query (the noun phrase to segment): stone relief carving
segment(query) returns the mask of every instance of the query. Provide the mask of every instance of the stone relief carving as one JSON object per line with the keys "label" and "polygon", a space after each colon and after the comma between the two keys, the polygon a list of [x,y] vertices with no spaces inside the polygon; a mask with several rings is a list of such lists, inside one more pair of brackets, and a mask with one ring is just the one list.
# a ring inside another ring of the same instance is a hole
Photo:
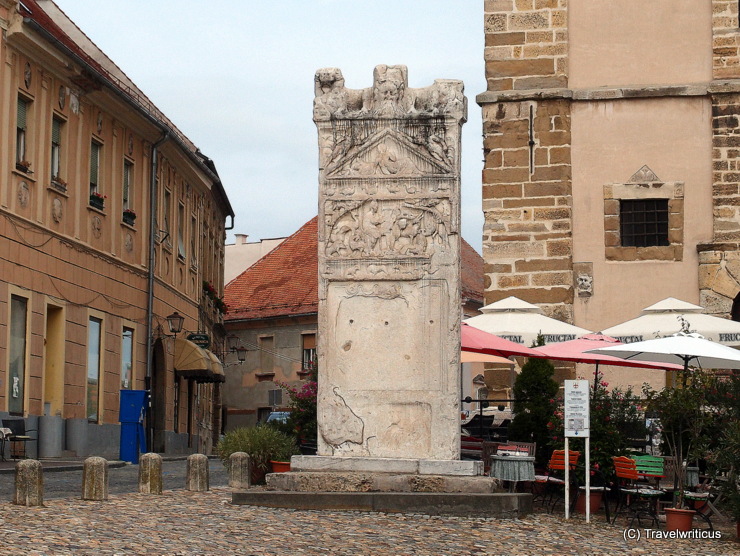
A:
{"label": "stone relief carving", "polygon": [[578,296],[583,297],[590,297],[593,293],[593,277],[587,274],[580,273],[577,277],[577,288]]}
{"label": "stone relief carving", "polygon": [[587,298],[593,296],[594,292],[593,263],[580,262],[573,265],[573,273],[576,292],[578,297]]}
{"label": "stone relief carving", "polygon": [[467,112],[466,99],[463,94],[463,82],[458,80],[436,80],[432,86],[422,89],[408,89],[408,71],[406,66],[400,65],[393,66],[379,65],[373,71],[374,82],[371,88],[359,90],[346,89],[343,76],[339,68],[324,68],[317,71],[315,77],[314,121],[325,121],[336,118],[386,118],[444,116],[449,116],[465,120]]}
{"label": "stone relief carving", "polygon": [[637,183],[641,184],[656,183],[663,183],[652,170],[647,165],[643,165],[640,169],[631,176],[628,183]]}
{"label": "stone relief carving", "polygon": [[448,145],[445,130],[443,125],[413,127],[407,132],[388,129],[380,131],[369,137],[361,137],[359,126],[354,126],[345,131],[336,130],[333,135],[334,141],[327,161],[326,172],[330,177],[351,176],[377,176],[381,177],[414,176],[429,174],[447,174],[453,170],[454,147]]}
{"label": "stone relief carving", "polygon": [[102,234],[102,224],[101,220],[99,216],[96,215],[91,218],[91,224],[92,232],[95,238],[100,238]]}
{"label": "stone relief carving", "polygon": [[446,199],[433,199],[383,200],[370,199],[361,201],[329,201],[325,208],[325,216],[328,232],[325,251],[328,258],[396,257],[401,256],[430,256],[435,245],[448,246],[448,224],[450,220],[450,202]]}
{"label": "stone relief carving", "polygon": [[30,198],[30,188],[26,182],[22,181],[18,187],[18,199],[20,206],[24,208],[28,205]]}
{"label": "stone relief carving", "polygon": [[53,220],[58,223],[61,221],[63,214],[63,207],[62,202],[59,197],[55,197],[52,202],[51,208],[51,212]]}
{"label": "stone relief carving", "polygon": [[361,418],[357,416],[347,404],[345,400],[339,393],[339,389],[335,386],[332,391],[333,395],[320,406],[325,417],[320,428],[320,433],[325,442],[336,449],[345,443],[362,444],[364,439],[364,424]]}
{"label": "stone relief carving", "polygon": [[133,251],[133,238],[131,234],[127,233],[125,237],[124,245],[127,252],[129,252],[129,253]]}

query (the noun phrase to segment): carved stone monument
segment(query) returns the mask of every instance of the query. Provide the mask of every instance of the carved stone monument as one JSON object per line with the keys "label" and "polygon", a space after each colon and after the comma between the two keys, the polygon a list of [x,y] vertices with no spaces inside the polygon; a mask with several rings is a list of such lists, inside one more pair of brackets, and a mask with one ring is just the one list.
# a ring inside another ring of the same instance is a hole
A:
{"label": "carved stone monument", "polygon": [[437,79],[429,88],[409,89],[406,66],[376,66],[372,88],[358,90],[346,89],[340,69],[330,68],[318,70],[315,77],[314,120],[318,128],[320,172],[319,227],[318,459],[300,458],[292,468],[475,474],[473,462],[459,462],[459,423],[460,283],[460,134],[467,110],[462,81]]}

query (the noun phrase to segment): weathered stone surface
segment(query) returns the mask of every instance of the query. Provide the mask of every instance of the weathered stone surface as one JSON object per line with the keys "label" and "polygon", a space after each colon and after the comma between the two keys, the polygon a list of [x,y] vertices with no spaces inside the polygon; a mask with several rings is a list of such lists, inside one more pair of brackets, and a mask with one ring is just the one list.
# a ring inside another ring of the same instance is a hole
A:
{"label": "weathered stone surface", "polygon": [[147,453],[141,455],[139,459],[139,466],[138,485],[140,493],[149,494],[162,494],[163,488],[162,463],[162,458],[159,454],[153,453]]}
{"label": "weathered stone surface", "polygon": [[239,489],[249,488],[251,484],[251,463],[249,455],[243,452],[236,452],[231,454],[229,461],[229,487]]}
{"label": "weathered stone surface", "polygon": [[406,66],[376,66],[371,89],[347,90],[340,69],[318,69],[315,81],[314,120],[317,124],[320,166],[319,219],[319,338],[318,455],[355,458],[406,458],[451,460],[459,457],[459,322],[460,130],[467,114],[462,82],[438,79],[429,87],[409,90]]}
{"label": "weathered stone surface", "polygon": [[13,503],[17,505],[32,506],[43,506],[43,493],[44,487],[42,467],[40,461],[28,459],[19,461],[16,465],[15,470],[15,489]]}
{"label": "weathered stone surface", "polygon": [[192,454],[188,456],[186,466],[186,489],[190,491],[205,492],[209,490],[209,477],[208,458],[203,454]]}
{"label": "weathered stone surface", "polygon": [[501,481],[491,477],[478,476],[474,477],[439,475],[422,475],[411,473],[364,472],[297,472],[269,474],[266,479],[268,490],[307,492],[407,492],[492,493],[501,491]]}
{"label": "weathered stone surface", "polygon": [[320,456],[292,456],[291,461],[291,469],[299,472],[306,471],[337,472],[384,473],[421,474],[455,475],[464,476],[476,476],[482,473],[482,462],[454,459],[445,460],[439,459],[431,459],[352,457]]}
{"label": "weathered stone surface", "polygon": [[82,500],[88,500],[101,501],[108,500],[108,461],[101,457],[89,457],[84,462],[82,480]]}

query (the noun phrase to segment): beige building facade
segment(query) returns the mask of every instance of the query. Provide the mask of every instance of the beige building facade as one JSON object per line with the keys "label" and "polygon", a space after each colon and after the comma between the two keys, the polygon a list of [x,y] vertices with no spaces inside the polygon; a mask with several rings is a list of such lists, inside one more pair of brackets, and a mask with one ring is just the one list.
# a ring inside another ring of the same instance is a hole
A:
{"label": "beige building facade", "polygon": [[483,171],[484,247],[487,304],[511,295],[539,304],[552,315],[595,332],[637,316],[642,308],[670,296],[702,305],[708,313],[740,319],[737,298],[740,287],[740,224],[737,162],[740,77],[738,2],[722,0],[690,0],[681,3],[665,0],[486,0],[484,17],[487,90],[476,98],[483,110],[485,167]]}
{"label": "beige building facade", "polygon": [[[37,443],[29,443],[30,455],[97,455],[119,458],[119,403],[121,390],[151,390],[152,404],[146,420],[148,449],[165,453],[209,451],[220,428],[220,389],[217,364],[206,351],[196,352],[201,359],[186,365],[179,361],[192,345],[186,338],[189,332],[204,333],[216,347],[223,342],[223,319],[218,301],[223,289],[223,255],[226,221],[234,215],[212,162],[203,155],[50,0],[0,0],[0,134],[0,416],[24,419],[27,428],[36,430]],[[185,317],[183,331],[176,340],[169,332],[165,317],[175,312]]]}

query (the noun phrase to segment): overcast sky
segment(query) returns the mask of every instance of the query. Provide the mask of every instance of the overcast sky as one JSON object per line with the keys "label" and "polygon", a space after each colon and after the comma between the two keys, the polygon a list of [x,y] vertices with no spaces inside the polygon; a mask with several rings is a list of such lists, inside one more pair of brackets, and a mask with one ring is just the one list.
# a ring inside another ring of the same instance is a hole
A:
{"label": "overcast sky", "polygon": [[233,244],[233,232],[248,234],[250,241],[290,235],[317,213],[318,171],[317,131],[312,120],[313,78],[318,67],[337,67],[342,70],[347,88],[358,89],[372,86],[372,69],[379,64],[407,64],[410,88],[430,86],[436,78],[463,79],[468,100],[468,123],[463,127],[462,168],[462,232],[465,239],[480,252],[483,220],[481,208],[482,133],[481,112],[474,97],[485,89],[483,54],[483,0],[54,0],[57,4],[216,165],[236,215],[235,224],[226,241]]}

